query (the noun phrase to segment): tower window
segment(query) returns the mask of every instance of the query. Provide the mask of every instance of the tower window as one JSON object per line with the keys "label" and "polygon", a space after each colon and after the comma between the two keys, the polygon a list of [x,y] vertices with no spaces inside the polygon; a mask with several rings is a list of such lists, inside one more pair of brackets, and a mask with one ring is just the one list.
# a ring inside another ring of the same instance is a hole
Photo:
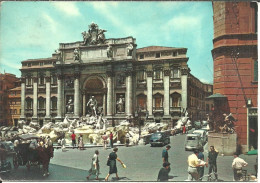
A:
{"label": "tower window", "polygon": [[155,57],[158,58],[160,58],[160,53],[156,53]]}
{"label": "tower window", "polygon": [[144,59],[144,54],[142,54],[138,57],[141,59]]}

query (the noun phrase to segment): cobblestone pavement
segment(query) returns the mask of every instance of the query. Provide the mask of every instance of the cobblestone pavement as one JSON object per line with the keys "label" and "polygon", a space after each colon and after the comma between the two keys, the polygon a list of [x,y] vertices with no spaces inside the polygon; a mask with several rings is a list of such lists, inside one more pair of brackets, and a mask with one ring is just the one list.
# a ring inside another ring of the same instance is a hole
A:
{"label": "cobblestone pavement", "polygon": [[[54,153],[54,157],[51,161],[50,168],[49,166],[50,174],[48,177],[42,177],[41,170],[37,167],[33,168],[29,171],[27,171],[26,167],[20,167],[16,170],[13,169],[11,173],[6,175],[2,174],[0,176],[5,181],[12,181],[17,180],[30,181],[28,180],[37,181],[86,181],[87,171],[90,167],[91,159],[96,149],[100,150],[100,157],[99,155],[101,173],[99,177],[101,182],[103,181],[108,172],[108,166],[106,165],[107,157],[112,150],[110,149],[105,150],[101,147],[93,147],[81,151],[77,149],[67,149],[67,152],[62,152],[61,149],[56,149]],[[156,181],[158,173],[162,165],[161,151],[166,147],[152,147],[148,144],[144,145],[129,147],[119,147],[118,156],[127,166],[125,170],[118,162],[117,166],[120,179],[119,181]],[[172,147],[169,152],[169,161],[171,164],[171,171],[169,174],[171,177],[170,181],[185,181],[187,178],[187,158],[192,152],[184,150],[184,145],[185,135],[171,136],[171,145]],[[217,160],[219,179],[225,181],[233,181],[233,172],[231,166],[233,160],[233,156],[219,156]],[[240,157],[249,163],[248,167],[245,168],[249,174],[255,174],[254,167],[256,160],[256,155],[241,155]],[[115,181],[115,174],[110,175],[110,180]],[[205,145],[205,157],[207,157],[207,145]],[[208,171],[208,168],[205,168],[205,175]]]}

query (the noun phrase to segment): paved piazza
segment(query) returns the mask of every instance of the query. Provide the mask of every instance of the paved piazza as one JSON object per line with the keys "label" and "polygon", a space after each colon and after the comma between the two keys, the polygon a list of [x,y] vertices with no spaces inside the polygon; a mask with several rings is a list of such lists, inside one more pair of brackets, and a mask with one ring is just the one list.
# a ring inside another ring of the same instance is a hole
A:
{"label": "paved piazza", "polygon": [[[101,147],[96,148],[91,148],[81,151],[74,149],[70,149],[66,152],[62,152],[61,149],[55,150],[54,157],[51,161],[50,168],[50,176],[45,178],[40,175],[42,175],[37,167],[28,172],[26,167],[20,167],[16,170],[12,170],[11,174],[7,176],[1,174],[1,178],[6,181],[19,180],[29,181],[30,180],[34,181],[38,180],[43,181],[87,181],[85,177],[88,175],[87,171],[90,167],[91,159],[96,149],[100,151],[99,160],[100,158],[101,173],[99,177],[101,182],[103,181],[108,172],[108,167],[106,164],[107,157],[111,151],[111,149],[105,150]],[[128,167],[124,170],[118,162],[117,164],[120,181],[156,181],[158,173],[162,165],[161,151],[164,147],[151,147],[148,144],[144,146],[124,147],[126,146],[119,147],[118,156],[126,165]],[[183,181],[187,179],[187,158],[192,152],[184,150],[184,143],[185,135],[171,136],[171,145],[172,147],[169,152],[169,160],[171,164],[170,181]],[[217,160],[219,179],[226,181],[232,181],[233,177],[233,173],[231,167],[233,156],[219,156]],[[241,155],[241,157],[250,164],[244,169],[247,169],[249,174],[254,174],[254,167],[256,156],[254,155]],[[112,174],[109,179],[115,181],[115,174]],[[205,168],[205,173],[208,173],[208,168]],[[207,157],[207,150],[204,155]],[[205,145],[204,149],[207,149],[207,145]]]}

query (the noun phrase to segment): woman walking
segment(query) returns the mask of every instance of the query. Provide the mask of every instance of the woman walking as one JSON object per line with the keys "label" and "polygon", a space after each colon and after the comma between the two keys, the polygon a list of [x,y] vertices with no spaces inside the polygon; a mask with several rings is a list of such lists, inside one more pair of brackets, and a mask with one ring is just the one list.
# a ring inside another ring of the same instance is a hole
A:
{"label": "woman walking", "polygon": [[108,181],[109,176],[114,173],[116,174],[116,178],[119,180],[118,174],[117,171],[116,160],[120,162],[123,166],[123,162],[118,158],[116,152],[117,154],[118,148],[114,148],[113,150],[114,151],[110,153],[108,157],[109,164],[107,164],[109,167],[109,172],[105,179],[105,181]]}
{"label": "woman walking", "polygon": [[90,170],[88,171],[89,173],[90,174],[86,177],[88,181],[89,179],[89,177],[94,174],[96,175],[96,180],[100,180],[98,179],[100,166],[99,165],[99,157],[98,159],[99,152],[100,151],[96,150],[94,156],[93,156]]}

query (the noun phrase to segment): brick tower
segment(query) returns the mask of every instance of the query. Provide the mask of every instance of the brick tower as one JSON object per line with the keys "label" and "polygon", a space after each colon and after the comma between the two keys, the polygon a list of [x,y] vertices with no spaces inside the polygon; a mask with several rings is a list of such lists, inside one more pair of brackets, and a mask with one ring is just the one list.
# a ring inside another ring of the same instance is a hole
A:
{"label": "brick tower", "polygon": [[212,51],[212,54],[214,62],[214,76],[213,93],[219,93],[226,96],[229,110],[237,120],[235,126],[238,137],[238,144],[241,145],[243,152],[257,148],[257,104],[258,72],[257,38],[257,4],[252,2],[213,2],[214,37],[213,41],[214,47]]}

